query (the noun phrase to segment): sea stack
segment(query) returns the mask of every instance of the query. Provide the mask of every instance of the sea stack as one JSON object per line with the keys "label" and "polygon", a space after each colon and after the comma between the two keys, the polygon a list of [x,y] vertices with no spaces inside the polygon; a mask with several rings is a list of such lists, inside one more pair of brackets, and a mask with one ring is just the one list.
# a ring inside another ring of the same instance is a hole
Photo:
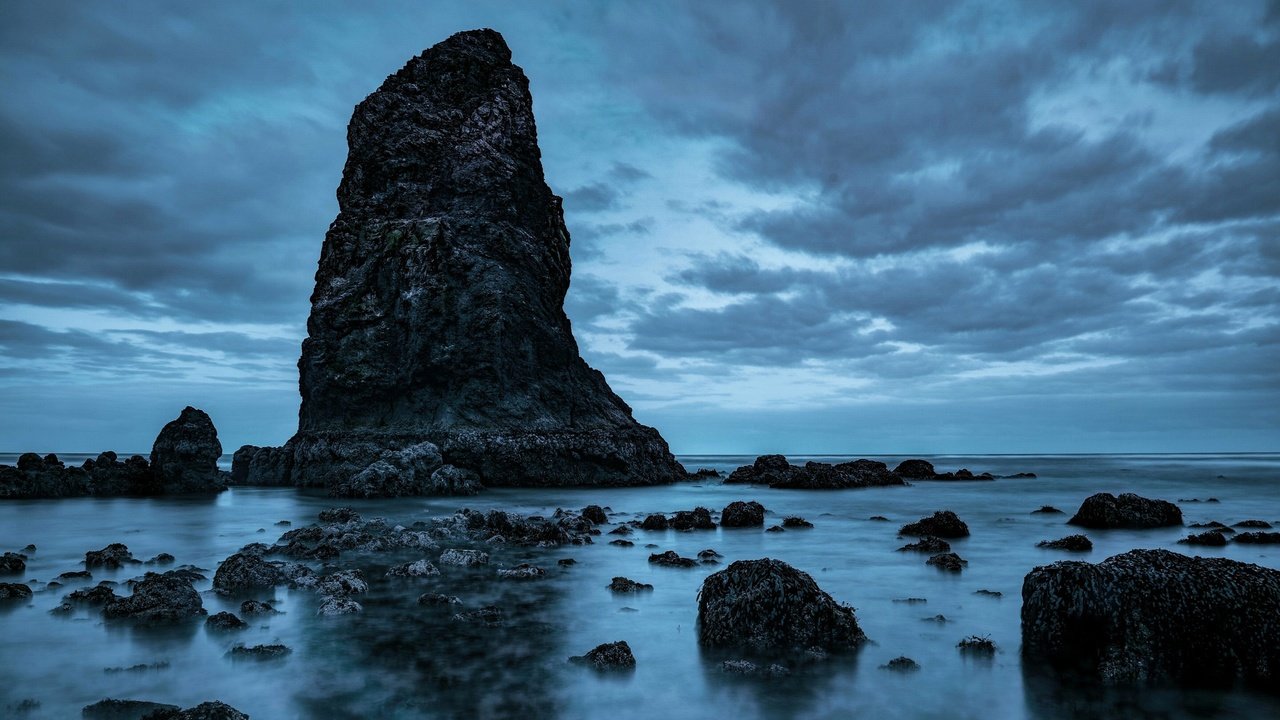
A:
{"label": "sea stack", "polygon": [[475,472],[485,485],[644,485],[670,482],[685,476],[658,431],[635,422],[629,407],[580,356],[563,304],[570,281],[569,234],[564,223],[561,201],[544,182],[528,80],[499,33],[487,29],[458,33],[411,60],[356,107],[348,129],[349,155],[337,193],[340,211],[325,237],[299,366],[302,401],[298,434],[282,449],[263,448],[248,464],[251,482],[331,487],[403,448],[430,442],[438,446],[444,463]]}

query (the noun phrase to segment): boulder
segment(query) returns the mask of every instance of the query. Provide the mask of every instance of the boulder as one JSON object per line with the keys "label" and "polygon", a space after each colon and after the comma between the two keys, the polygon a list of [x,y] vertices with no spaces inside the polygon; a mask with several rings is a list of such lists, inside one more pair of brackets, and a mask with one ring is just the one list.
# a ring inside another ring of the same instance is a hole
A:
{"label": "boulder", "polygon": [[477,550],[461,549],[447,549],[439,556],[439,562],[444,565],[451,565],[456,566],[469,567],[488,564],[489,560],[488,554]]}
{"label": "boulder", "polygon": [[32,598],[32,591],[28,585],[20,583],[0,583],[0,600],[23,600]]}
{"label": "boulder", "polygon": [[1245,532],[1234,535],[1234,542],[1248,544],[1275,544],[1280,543],[1280,532]]}
{"label": "boulder", "polygon": [[815,648],[824,651],[854,650],[868,639],[859,627],[852,608],[838,603],[818,586],[811,576],[781,561],[766,559],[735,561],[726,568],[707,577],[698,594],[698,633],[700,645],[707,648],[740,649],[764,655],[781,655],[802,652]]}
{"label": "boulder", "polygon": [[1088,497],[1068,523],[1084,527],[1103,529],[1142,529],[1181,525],[1183,521],[1181,511],[1176,504],[1167,501],[1145,498],[1132,493],[1126,493],[1116,496],[1109,493],[1099,493]]}
{"label": "boulder", "polygon": [[1190,557],[1164,550],[1134,550],[1095,564],[1073,561],[1034,568],[1024,579],[1021,622],[1024,662],[1043,663],[1058,670],[1080,672],[1110,684],[1156,682],[1192,686],[1229,687],[1239,681],[1275,689],[1280,679],[1280,571],[1222,558]]}
{"label": "boulder", "polygon": [[940,553],[951,551],[951,546],[946,541],[936,537],[930,536],[925,536],[920,541],[902,546],[897,551],[915,552]]}
{"label": "boulder", "polygon": [[223,593],[260,589],[269,589],[283,581],[279,565],[265,560],[261,555],[251,553],[239,552],[230,556],[219,565],[213,580],[213,588],[217,591]]}
{"label": "boulder", "polygon": [[680,556],[674,551],[663,551],[665,552],[651,554],[648,560],[649,563],[665,567],[686,568],[696,567],[698,563],[693,559]]}
{"label": "boulder", "polygon": [[642,530],[654,531],[667,530],[669,527],[669,523],[665,515],[659,514],[650,514],[642,522],[640,526]]}
{"label": "boulder", "polygon": [[1092,550],[1093,546],[1091,541],[1087,536],[1076,534],[1053,540],[1047,540],[1037,543],[1038,547],[1076,552],[1087,552]]}
{"label": "boulder", "polygon": [[930,462],[919,459],[909,459],[901,462],[893,469],[894,473],[908,479],[931,479],[937,474],[934,467]]}
{"label": "boulder", "polygon": [[653,585],[634,581],[624,577],[613,577],[612,581],[607,587],[612,593],[633,593],[653,590]]}
{"label": "boulder", "polygon": [[677,511],[669,521],[670,528],[680,531],[699,530],[712,530],[717,527],[711,516],[710,512],[707,508],[697,507],[692,510],[686,511]]}
{"label": "boulder", "polygon": [[262,644],[253,646],[236,645],[227,654],[234,659],[267,660],[273,660],[282,658],[292,653],[292,649],[282,644]]}
{"label": "boulder", "polygon": [[575,656],[570,658],[571,662],[588,666],[599,671],[613,671],[634,669],[636,665],[635,659],[630,648],[624,640],[612,643],[599,645],[582,656]]}
{"label": "boulder", "polygon": [[581,516],[593,523],[597,525],[602,525],[608,523],[608,518],[604,509],[597,505],[589,505],[582,509]]}
{"label": "boulder", "polygon": [[395,566],[389,569],[386,573],[386,577],[427,577],[440,575],[440,571],[429,561],[425,559],[420,560]]}
{"label": "boulder", "polygon": [[736,501],[726,506],[721,513],[721,525],[725,527],[756,527],[763,526],[765,509],[760,503],[753,501],[748,502]]}
{"label": "boulder", "polygon": [[243,629],[249,626],[246,623],[233,613],[223,611],[209,616],[206,620],[206,627],[215,631],[226,631]]}
{"label": "boulder", "polygon": [[315,584],[315,590],[322,595],[335,597],[366,593],[368,589],[368,585],[361,571],[357,570],[340,570],[320,577]]}
{"label": "boulder", "polygon": [[387,451],[360,472],[334,479],[329,486],[330,495],[337,497],[389,497],[443,495],[470,495],[478,493],[482,489],[478,478],[474,472],[445,464],[437,446],[429,442],[422,442],[400,449]]}
{"label": "boulder", "polygon": [[935,555],[926,560],[926,564],[948,572],[959,573],[969,563],[954,552],[948,552]]}
{"label": "boulder", "polygon": [[497,571],[499,578],[518,580],[526,580],[537,579],[545,577],[546,573],[544,569],[528,563],[522,563],[510,568],[502,568]]}
{"label": "boulder", "polygon": [[732,472],[725,480],[726,484],[771,484],[788,481],[797,469],[789,463],[784,455],[759,455],[752,465],[740,467]]}
{"label": "boulder", "polygon": [[141,563],[133,557],[127,546],[121,543],[112,543],[100,550],[85,552],[85,564],[87,568],[102,567],[112,569],[118,569],[127,564],[136,564]]}
{"label": "boulder", "polygon": [[332,596],[326,596],[324,600],[317,609],[317,616],[335,616],[361,613],[364,607],[358,602],[348,597],[340,595],[334,595]]}
{"label": "boulder", "polygon": [[1227,541],[1226,537],[1223,533],[1216,531],[1208,531],[1206,532],[1197,534],[1193,533],[1178,541],[1181,544],[1204,546],[1215,546],[1219,547],[1227,545]]}
{"label": "boulder", "polygon": [[215,428],[207,413],[189,406],[184,408],[177,419],[165,425],[157,437],[151,452],[151,468],[165,493],[219,492],[225,488],[224,477],[216,464],[223,451]]}
{"label": "boulder", "polygon": [[[904,656],[900,656],[890,660],[887,664],[880,666],[884,669],[900,672],[912,672],[920,669],[919,664],[911,658]],[[924,461],[915,461],[919,463]]]}
{"label": "boulder", "polygon": [[814,527],[813,523],[808,521],[802,517],[796,516],[789,516],[783,519],[782,525],[784,528],[797,529],[809,529]]}
{"label": "boulder", "polygon": [[899,531],[899,535],[910,536],[933,536],[941,538],[958,538],[970,536],[968,526],[952,511],[937,511],[933,515],[903,526]]}
{"label": "boulder", "polygon": [[249,720],[249,716],[222,702],[214,701],[203,703],[194,707],[183,710],[163,710],[155,711],[145,717],[144,720]]}
{"label": "boulder", "polygon": [[19,553],[5,552],[0,557],[0,574],[19,574],[25,572],[26,568],[26,556]]}
{"label": "boulder", "polygon": [[186,579],[175,573],[168,572],[162,574],[148,573],[134,586],[132,595],[107,602],[103,609],[103,616],[110,619],[127,619],[148,622],[176,622],[206,614],[199,594]]}

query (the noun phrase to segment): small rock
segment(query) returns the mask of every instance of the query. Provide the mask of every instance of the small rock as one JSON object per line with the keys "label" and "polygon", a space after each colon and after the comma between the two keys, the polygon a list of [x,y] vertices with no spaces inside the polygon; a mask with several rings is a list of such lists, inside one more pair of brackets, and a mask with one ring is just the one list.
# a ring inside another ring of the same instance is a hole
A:
{"label": "small rock", "polygon": [[608,520],[607,515],[603,508],[597,505],[588,505],[582,509],[580,515],[584,518],[597,525],[607,524]]}
{"label": "small rock", "polygon": [[460,600],[455,596],[432,592],[422,594],[418,597],[417,601],[419,605],[430,606],[440,606],[460,604]]}
{"label": "small rock", "polygon": [[192,587],[191,583],[180,575],[171,573],[148,573],[134,586],[132,596],[110,600],[104,605],[103,616],[109,619],[126,619],[148,622],[175,622],[206,614],[199,593]]}
{"label": "small rock", "polygon": [[363,606],[359,603],[349,597],[336,595],[326,597],[319,607],[316,614],[319,616],[334,616],[359,613],[363,611]]}
{"label": "small rock", "polygon": [[875,515],[867,518],[872,521],[885,522],[889,522],[889,519],[887,517],[879,515]]}
{"label": "small rock", "polygon": [[912,597],[906,598],[897,598],[893,599],[894,603],[908,604],[912,605],[919,604],[923,604],[928,602],[926,598]]}
{"label": "small rock", "polygon": [[669,523],[665,515],[659,514],[651,514],[644,519],[641,524],[641,529],[649,531],[654,531],[665,530],[669,528]]}
{"label": "small rock", "polygon": [[1086,499],[1068,524],[1091,528],[1110,529],[1114,528],[1143,529],[1182,524],[1182,513],[1176,504],[1162,500],[1145,498],[1132,493],[1126,493],[1116,496],[1109,493],[1098,493]]}
{"label": "small rock", "polygon": [[814,528],[813,524],[802,517],[796,516],[789,516],[783,519],[782,526],[785,528],[790,528],[794,529],[803,528]]}
{"label": "small rock", "polygon": [[323,510],[318,514],[318,518],[321,523],[332,524],[342,524],[361,521],[361,515],[349,507],[336,507]]}
{"label": "small rock", "polygon": [[159,711],[176,712],[180,710],[180,706],[138,700],[116,699],[107,698],[86,706],[81,710],[81,717],[93,720],[130,720],[149,717],[154,713]]}
{"label": "small rock", "polygon": [[357,570],[342,570],[320,577],[316,583],[316,589],[321,595],[332,596],[343,596],[368,592],[368,586],[361,571]]}
{"label": "small rock", "polygon": [[160,553],[149,560],[147,560],[145,564],[154,565],[171,564],[175,561],[175,557],[168,553]]}
{"label": "small rock", "polygon": [[489,560],[489,554],[477,550],[461,549],[451,549],[443,551],[439,558],[439,562],[444,565],[471,567],[488,564]]}
{"label": "small rock", "polygon": [[774,525],[766,528],[765,532],[777,533],[781,532],[785,532],[785,528],[780,525]]}
{"label": "small rock", "polygon": [[607,533],[613,535],[618,535],[627,536],[633,534],[633,529],[629,526],[625,525],[621,525]]}
{"label": "small rock", "polygon": [[1046,505],[1034,511],[1030,514],[1063,514],[1063,512],[1055,507]]}
{"label": "small rock", "polygon": [[705,564],[712,564],[717,563],[724,557],[713,549],[705,549],[696,554],[699,561]]}
{"label": "small rock", "polygon": [[557,561],[557,565],[563,567],[568,567],[572,566],[576,564],[576,560],[572,558],[562,558]]}
{"label": "small rock", "polygon": [[86,571],[68,571],[60,574],[55,578],[58,580],[64,581],[77,580],[91,580],[92,576],[90,572]]}
{"label": "small rock", "polygon": [[926,564],[950,572],[961,572],[968,561],[963,559],[955,553],[951,552],[932,556],[926,562]]}
{"label": "small rock", "polygon": [[1238,528],[1257,529],[1270,529],[1274,526],[1270,523],[1262,520],[1258,520],[1246,520],[1234,524],[1234,527]]}
{"label": "small rock", "polygon": [[958,518],[953,511],[938,511],[931,516],[903,526],[899,531],[899,535],[920,536],[935,536],[941,538],[954,538],[967,537],[971,534],[966,524]]}
{"label": "small rock", "polygon": [[979,589],[973,594],[984,596],[997,598],[1001,598],[1003,594],[999,591],[994,591],[986,589]]}
{"label": "small rock", "polygon": [[499,627],[504,623],[505,615],[501,608],[491,605],[477,609],[458,613],[453,616],[453,621],[482,625],[488,627]]}
{"label": "small rock", "polygon": [[611,583],[606,587],[611,591],[615,593],[634,593],[644,591],[652,591],[654,587],[650,584],[642,583],[623,577],[614,577]]}
{"label": "small rock", "polygon": [[246,600],[240,606],[240,612],[245,615],[258,614],[276,614],[277,612],[270,603],[254,600]]}
{"label": "small rock", "polygon": [[943,614],[939,614],[934,616],[922,619],[925,621],[932,622],[940,624],[944,624],[948,622],[948,620]]}
{"label": "small rock", "polygon": [[586,665],[598,671],[612,671],[634,669],[636,662],[631,650],[625,641],[619,641],[600,645],[587,652],[584,656],[571,657],[569,661],[577,664]]}
{"label": "small rock", "polygon": [[19,600],[30,599],[33,594],[29,586],[21,583],[0,583],[0,600]]}
{"label": "small rock", "polygon": [[721,526],[726,527],[756,527],[763,526],[764,522],[765,508],[760,503],[753,501],[748,502],[736,501],[726,506],[721,513]]}
{"label": "small rock", "polygon": [[974,635],[963,639],[956,645],[962,653],[983,656],[987,656],[994,655],[997,649],[995,644],[987,637],[982,637]]}
{"label": "small rock", "polygon": [[768,678],[783,677],[790,674],[790,670],[777,663],[762,666],[745,659],[738,660],[727,660],[721,663],[721,670],[728,674]]}
{"label": "small rock", "polygon": [[631,547],[635,545],[632,541],[621,539],[616,539],[609,542],[608,544],[620,547]]}
{"label": "small rock", "polygon": [[223,631],[237,630],[249,627],[246,623],[233,613],[223,611],[209,616],[206,620],[206,627],[212,630]]}
{"label": "small rock", "polygon": [[1178,543],[1182,544],[1204,546],[1223,546],[1227,545],[1227,540],[1224,534],[1218,531],[1209,531],[1202,533],[1189,535],[1185,538],[1179,540]]}
{"label": "small rock", "polygon": [[689,568],[695,567],[698,563],[693,559],[681,557],[673,551],[668,550],[662,553],[651,554],[649,558],[649,563],[666,567]]}
{"label": "small rock", "polygon": [[1239,534],[1234,537],[1235,543],[1254,544],[1275,544],[1280,543],[1280,532],[1245,532]]}
{"label": "small rock", "polygon": [[899,548],[898,551],[926,552],[935,554],[950,551],[951,547],[949,543],[939,538],[932,536],[926,536],[917,542],[908,544]]}
{"label": "small rock", "polygon": [[1076,552],[1087,552],[1092,550],[1093,546],[1091,541],[1087,536],[1076,534],[1052,541],[1048,540],[1042,541],[1037,544],[1038,547]]}
{"label": "small rock", "polygon": [[900,672],[909,672],[919,670],[920,668],[919,664],[911,658],[904,656],[900,656],[891,660],[880,668]]}
{"label": "small rock", "polygon": [[498,576],[505,579],[513,579],[520,580],[537,579],[545,577],[546,573],[544,569],[528,563],[521,563],[512,568],[504,568],[497,571]]}
{"label": "small rock", "polygon": [[252,646],[237,645],[228,652],[229,656],[235,659],[269,660],[282,658],[292,652],[290,648],[281,644],[263,644]]}
{"label": "small rock", "polygon": [[197,706],[180,711],[172,710],[159,710],[148,715],[142,720],[249,720],[249,716],[222,702],[213,701],[203,703]]}
{"label": "small rock", "polygon": [[110,569],[118,569],[127,564],[139,563],[133,557],[126,545],[119,543],[112,543],[100,550],[85,552],[85,564],[87,568],[102,567]]}
{"label": "small rock", "polygon": [[424,577],[437,576],[441,574],[438,568],[426,559],[421,559],[414,562],[394,566],[387,570],[385,577]]}

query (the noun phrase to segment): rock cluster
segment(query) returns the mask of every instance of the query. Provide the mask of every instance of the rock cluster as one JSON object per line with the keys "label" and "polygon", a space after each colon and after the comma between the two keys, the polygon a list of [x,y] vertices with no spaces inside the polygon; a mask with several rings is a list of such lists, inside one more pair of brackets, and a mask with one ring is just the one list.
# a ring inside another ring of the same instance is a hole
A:
{"label": "rock cluster", "polygon": [[1183,521],[1181,510],[1173,503],[1162,500],[1145,498],[1132,493],[1126,493],[1116,496],[1109,493],[1098,493],[1087,498],[1068,523],[1090,528],[1109,529],[1123,528],[1130,529],[1142,529],[1181,525]]}
{"label": "rock cluster", "polygon": [[1280,571],[1226,559],[1190,557],[1163,550],[1134,550],[1095,564],[1075,560],[1034,568],[1024,579],[1021,621],[1024,656],[1031,662],[1043,662],[1059,670],[1082,671],[1109,683],[1166,682],[1198,686],[1229,686],[1239,681],[1275,688],[1280,679]]}
{"label": "rock cluster", "polygon": [[752,465],[739,467],[724,480],[728,484],[765,484],[772,488],[785,489],[842,489],[906,484],[902,477],[890,471],[884,463],[863,459],[833,465],[825,463],[809,462],[802,466],[792,466],[783,455],[768,455],[758,457]]}
{"label": "rock cluster", "polygon": [[838,603],[818,586],[811,576],[781,561],[766,559],[735,561],[726,568],[707,577],[698,594],[698,640],[704,647],[741,649],[764,655],[784,655],[816,648],[825,651],[853,650],[868,639],[858,625],[852,608]]}
{"label": "rock cluster", "polygon": [[[335,487],[410,446],[433,442],[447,463],[475,472],[485,485],[648,485],[685,479],[686,474],[656,430],[636,423],[629,408],[581,358],[562,305],[570,282],[569,238],[560,201],[544,183],[528,81],[499,33],[480,30],[458,33],[412,59],[355,108],[348,130],[349,154],[338,191],[339,213],[324,240],[299,368],[302,403],[298,433],[283,448],[246,451],[245,478],[250,483]],[[397,489],[439,489],[415,476],[411,482],[391,481]],[[368,480],[375,489],[388,481],[381,465]]]}
{"label": "rock cluster", "polygon": [[22,454],[16,466],[0,466],[0,498],[55,498],[85,496],[149,496],[163,494],[207,493],[221,491],[225,486],[225,474],[217,468],[217,461],[222,452],[216,430],[206,413],[187,406],[177,418],[162,429],[154,444],[150,461],[136,454],[121,462],[115,452],[106,451],[76,467],[68,467],[53,454],[42,457],[34,453]]}

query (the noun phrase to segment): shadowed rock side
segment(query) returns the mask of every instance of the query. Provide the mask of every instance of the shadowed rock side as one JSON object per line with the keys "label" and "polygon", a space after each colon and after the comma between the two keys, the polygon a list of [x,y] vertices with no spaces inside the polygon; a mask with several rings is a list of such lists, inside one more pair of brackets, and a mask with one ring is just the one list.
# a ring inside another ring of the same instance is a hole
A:
{"label": "shadowed rock side", "polygon": [[1035,568],[1024,578],[1021,622],[1024,655],[1028,661],[1042,660],[1056,670],[1080,672],[1113,684],[1152,682],[1227,687],[1239,681],[1275,688],[1280,673],[1280,571],[1226,559],[1190,557],[1163,550],[1133,550],[1098,563],[1062,562]]}
{"label": "shadowed rock side", "polygon": [[343,481],[393,452],[428,441],[437,445],[446,463],[475,471],[488,485],[646,485],[686,478],[657,431],[635,422],[630,409],[581,358],[562,304],[570,283],[569,239],[560,200],[544,182],[528,81],[499,33],[480,29],[455,35],[413,59],[356,107],[348,129],[349,155],[337,194],[341,211],[325,236],[299,369],[302,400],[299,431],[280,454],[265,448],[242,460],[248,483],[324,486]]}

